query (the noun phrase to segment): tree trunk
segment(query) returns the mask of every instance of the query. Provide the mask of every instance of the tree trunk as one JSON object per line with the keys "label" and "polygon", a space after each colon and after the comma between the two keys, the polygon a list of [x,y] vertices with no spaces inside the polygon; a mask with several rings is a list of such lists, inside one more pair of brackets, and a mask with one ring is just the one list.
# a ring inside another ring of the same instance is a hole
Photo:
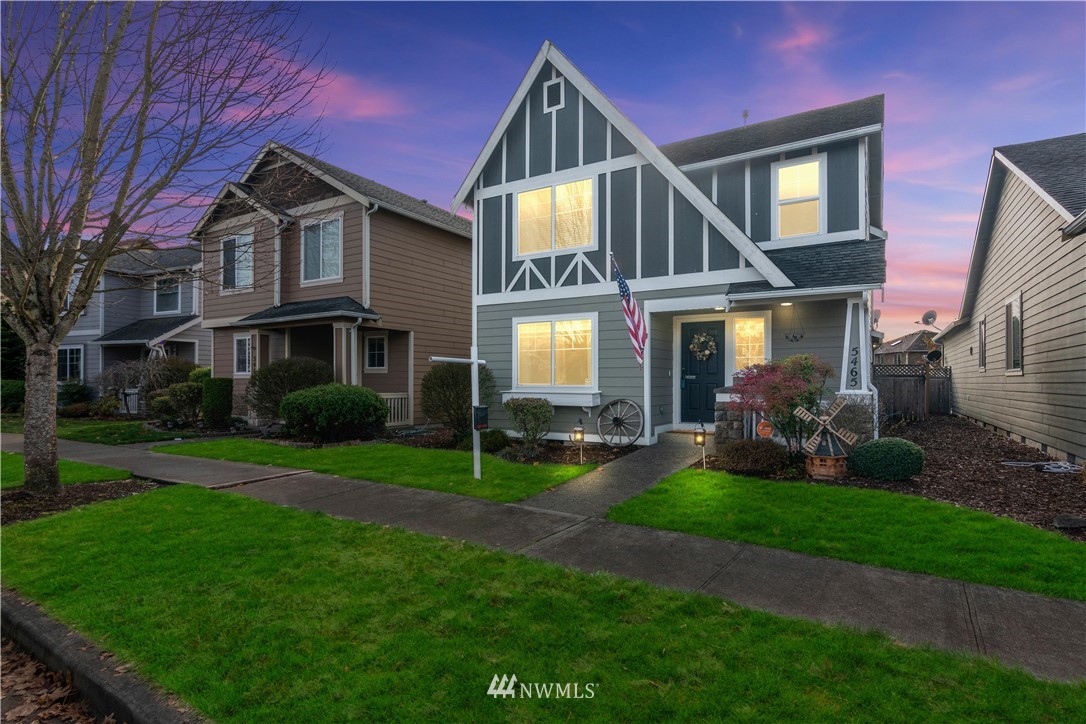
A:
{"label": "tree trunk", "polygon": [[26,392],[24,410],[25,489],[33,495],[57,495],[60,489],[56,437],[57,375],[57,345],[49,341],[38,341],[27,347],[26,376]]}

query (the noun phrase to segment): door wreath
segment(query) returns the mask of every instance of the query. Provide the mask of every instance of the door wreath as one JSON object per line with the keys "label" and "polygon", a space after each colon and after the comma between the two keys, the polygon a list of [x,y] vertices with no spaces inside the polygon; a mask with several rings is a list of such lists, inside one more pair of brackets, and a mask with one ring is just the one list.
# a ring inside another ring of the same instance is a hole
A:
{"label": "door wreath", "polygon": [[693,336],[688,348],[694,355],[697,360],[702,361],[708,360],[711,356],[717,352],[717,344],[714,336],[704,331]]}

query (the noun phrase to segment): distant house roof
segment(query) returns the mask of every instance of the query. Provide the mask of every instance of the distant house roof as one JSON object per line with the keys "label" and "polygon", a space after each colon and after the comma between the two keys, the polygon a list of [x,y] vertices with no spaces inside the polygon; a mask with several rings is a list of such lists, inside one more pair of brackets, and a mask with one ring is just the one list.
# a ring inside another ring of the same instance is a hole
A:
{"label": "distant house roof", "polygon": [[[883,284],[886,278],[885,241],[880,239],[828,243],[824,244],[771,250],[765,252],[772,262],[794,282],[797,289],[823,287],[854,286],[878,286]],[[773,291],[773,286],[765,281],[733,283],[728,288],[728,295]]]}
{"label": "distant house roof", "polygon": [[380,315],[349,297],[341,296],[332,298],[309,301],[295,302],[270,307],[235,322],[233,326],[258,326],[313,319],[344,317],[375,320],[380,319]]}
{"label": "distant house roof", "polygon": [[884,95],[877,95],[859,100],[809,111],[659,146],[660,150],[678,167],[711,160],[880,124],[884,122]]}
{"label": "distant house roof", "polygon": [[150,341],[169,337],[192,325],[191,323],[199,319],[199,315],[176,316],[142,319],[96,338],[95,342],[110,344],[145,344]]}
{"label": "distant house roof", "polygon": [[927,352],[928,348],[923,340],[926,338],[933,338],[936,333],[929,330],[919,330],[909,334],[887,341],[880,345],[875,351],[875,355],[893,353],[918,352]]}
{"label": "distant house roof", "polygon": [[1047,194],[1073,216],[1081,214],[1086,208],[1086,132],[1026,143],[998,147],[994,150],[1002,155],[1037,184]]}
{"label": "distant house roof", "polygon": [[106,266],[107,271],[120,274],[140,276],[191,268],[201,262],[201,252],[198,248],[187,246],[178,246],[153,249],[132,250],[111,258]]}
{"label": "distant house roof", "polygon": [[419,199],[309,155],[276,143],[274,147],[296,157],[305,163],[365,196],[394,211],[398,211],[446,228],[451,231],[470,238],[472,233],[472,222],[433,205],[424,200]]}

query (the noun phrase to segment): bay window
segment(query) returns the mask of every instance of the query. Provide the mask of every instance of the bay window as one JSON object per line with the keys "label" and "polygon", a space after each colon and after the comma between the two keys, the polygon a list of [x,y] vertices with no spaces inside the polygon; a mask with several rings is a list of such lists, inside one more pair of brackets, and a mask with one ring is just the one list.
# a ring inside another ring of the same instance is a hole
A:
{"label": "bay window", "polygon": [[595,380],[595,317],[578,318],[534,319],[514,322],[514,331],[516,351],[515,382],[516,387],[540,386],[545,387],[591,387]]}
{"label": "bay window", "polygon": [[779,239],[805,235],[824,233],[824,153],[817,156],[779,162],[773,165],[774,200],[776,207],[773,219],[773,237]]}
{"label": "bay window", "polygon": [[592,178],[568,183],[517,193],[517,255],[527,255],[594,246],[593,223],[593,185]]}
{"label": "bay window", "polygon": [[342,253],[342,217],[332,219],[310,222],[302,225],[302,282],[340,279],[342,275],[341,269]]}

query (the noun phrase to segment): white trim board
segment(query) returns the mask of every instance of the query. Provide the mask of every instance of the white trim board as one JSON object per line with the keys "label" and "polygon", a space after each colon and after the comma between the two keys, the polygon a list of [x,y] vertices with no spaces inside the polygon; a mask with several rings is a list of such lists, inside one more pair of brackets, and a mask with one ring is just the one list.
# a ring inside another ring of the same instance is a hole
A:
{"label": "white trim board", "polygon": [[1007,169],[1011,171],[1017,176],[1033,191],[1056,210],[1067,222],[1072,222],[1075,218],[1070,212],[1057,202],[1046,192],[1028,175],[1011,162],[1002,154],[998,150],[993,151],[994,157],[1000,161]]}

